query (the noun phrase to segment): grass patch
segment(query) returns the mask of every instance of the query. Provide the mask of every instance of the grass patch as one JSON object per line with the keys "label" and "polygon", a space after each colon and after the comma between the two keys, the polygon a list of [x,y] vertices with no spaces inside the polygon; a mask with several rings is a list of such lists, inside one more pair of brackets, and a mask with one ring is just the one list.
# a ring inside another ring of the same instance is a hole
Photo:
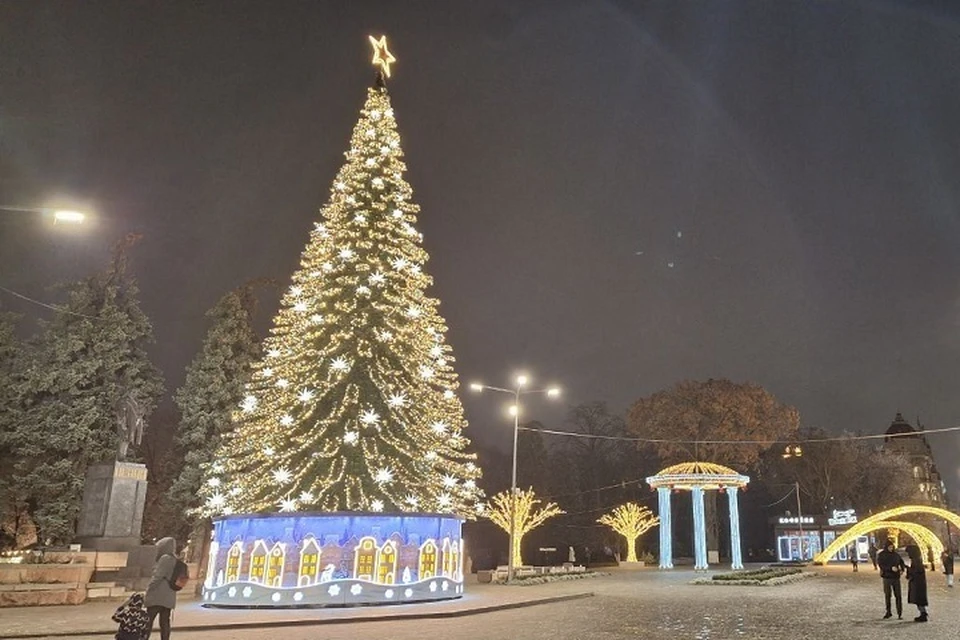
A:
{"label": "grass patch", "polygon": [[712,580],[719,581],[748,581],[761,582],[790,575],[802,573],[802,569],[798,568],[782,567],[778,568],[767,568],[749,571],[740,571],[718,574],[712,576]]}
{"label": "grass patch", "polygon": [[816,572],[805,572],[796,567],[765,568],[760,570],[733,572],[717,574],[709,578],[705,577],[694,580],[691,584],[704,585],[743,586],[778,586],[818,576]]}
{"label": "grass patch", "polygon": [[587,571],[584,572],[561,574],[546,574],[533,576],[515,577],[512,584],[518,586],[526,586],[550,583],[555,582],[575,580],[611,575],[607,572]]}

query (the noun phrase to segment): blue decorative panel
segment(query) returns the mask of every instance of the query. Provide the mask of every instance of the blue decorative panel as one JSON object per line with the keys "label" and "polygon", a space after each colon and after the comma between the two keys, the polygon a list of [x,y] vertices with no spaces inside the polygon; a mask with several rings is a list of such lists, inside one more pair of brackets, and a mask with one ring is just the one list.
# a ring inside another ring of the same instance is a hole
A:
{"label": "blue decorative panel", "polygon": [[463,594],[461,519],[453,515],[338,512],[334,513],[288,513],[226,516],[215,519],[203,598],[207,607],[294,607],[341,606],[402,603],[457,598]]}

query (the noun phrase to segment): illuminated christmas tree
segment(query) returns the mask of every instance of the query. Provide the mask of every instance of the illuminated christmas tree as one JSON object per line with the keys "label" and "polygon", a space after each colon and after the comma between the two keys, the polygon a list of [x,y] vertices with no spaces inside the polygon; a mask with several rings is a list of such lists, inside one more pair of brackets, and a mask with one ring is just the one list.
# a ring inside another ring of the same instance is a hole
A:
{"label": "illuminated christmas tree", "polygon": [[202,493],[206,514],[275,511],[422,511],[472,515],[480,497],[476,484],[479,472],[462,431],[466,425],[444,321],[438,313],[439,301],[426,295],[433,279],[423,269],[428,257],[416,226],[419,207],[413,203],[395,118],[385,83],[393,57],[386,49],[385,39],[371,40],[375,48],[374,61],[380,68],[354,130],[344,166],[339,171],[289,287],[237,415],[238,429],[223,443],[214,462],[207,466]]}

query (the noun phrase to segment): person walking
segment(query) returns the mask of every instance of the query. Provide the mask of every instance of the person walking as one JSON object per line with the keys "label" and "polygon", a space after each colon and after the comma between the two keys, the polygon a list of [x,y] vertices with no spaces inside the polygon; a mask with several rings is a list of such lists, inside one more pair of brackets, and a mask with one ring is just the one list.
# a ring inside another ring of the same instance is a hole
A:
{"label": "person walking", "polygon": [[877,558],[878,550],[875,544],[871,542],[868,549],[868,555],[872,563],[874,569],[876,570],[878,569]]}
{"label": "person walking", "polygon": [[171,626],[171,613],[176,605],[176,592],[172,583],[175,578],[174,574],[180,561],[176,556],[176,540],[171,537],[166,537],[159,540],[156,544],[158,556],[154,567],[152,576],[146,591],[144,601],[149,617],[145,640],[149,640],[155,619],[159,618],[160,624],[161,640],[170,640]]}
{"label": "person walking", "polygon": [[907,545],[906,550],[911,560],[911,566],[907,569],[908,587],[908,602],[917,606],[920,615],[913,620],[916,622],[928,622],[927,610],[928,602],[925,562],[920,549],[917,545]]}
{"label": "person walking", "polygon": [[948,588],[952,588],[954,583],[954,556],[952,550],[944,550],[944,551],[941,557],[941,563],[943,567],[943,571],[946,576],[946,584]]}
{"label": "person walking", "polygon": [[849,557],[853,568],[853,572],[858,572],[859,559],[858,555],[858,551],[855,545],[848,550]]}
{"label": "person walking", "polygon": [[884,619],[892,618],[891,607],[891,593],[895,598],[898,619],[902,619],[902,595],[900,579],[902,573],[905,568],[905,564],[896,550],[894,540],[889,537],[884,549],[878,555],[877,561],[882,581],[885,601],[885,612]]}

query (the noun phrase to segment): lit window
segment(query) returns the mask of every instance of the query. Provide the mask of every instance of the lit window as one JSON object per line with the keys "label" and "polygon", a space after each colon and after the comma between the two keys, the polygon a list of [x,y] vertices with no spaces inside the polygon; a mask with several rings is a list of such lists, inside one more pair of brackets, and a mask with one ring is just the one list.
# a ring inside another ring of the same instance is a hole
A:
{"label": "lit window", "polygon": [[254,583],[262,584],[265,572],[266,564],[266,559],[268,555],[268,551],[264,541],[259,540],[255,543],[251,558],[251,563],[248,580]]}
{"label": "lit window", "polygon": [[267,580],[267,584],[272,587],[278,587],[282,586],[285,555],[284,550],[284,544],[277,542],[271,550],[268,565]]}
{"label": "lit window", "polygon": [[362,580],[372,581],[374,574],[374,568],[377,552],[375,541],[372,537],[365,537],[360,540],[358,545],[355,549],[354,578]]}
{"label": "lit window", "polygon": [[421,547],[420,551],[419,576],[421,580],[434,577],[436,575],[437,555],[437,547],[432,539],[428,539]]}
{"label": "lit window", "polygon": [[314,537],[308,537],[303,543],[300,558],[300,564],[298,580],[298,585],[303,586],[316,583],[318,571],[320,549]]}
{"label": "lit window", "polygon": [[228,558],[226,574],[226,583],[238,581],[241,567],[243,551],[242,544],[238,541],[232,545],[228,553]]}
{"label": "lit window", "polygon": [[394,584],[395,580],[397,557],[397,552],[394,542],[387,540],[381,548],[377,558],[377,582],[384,584]]}

